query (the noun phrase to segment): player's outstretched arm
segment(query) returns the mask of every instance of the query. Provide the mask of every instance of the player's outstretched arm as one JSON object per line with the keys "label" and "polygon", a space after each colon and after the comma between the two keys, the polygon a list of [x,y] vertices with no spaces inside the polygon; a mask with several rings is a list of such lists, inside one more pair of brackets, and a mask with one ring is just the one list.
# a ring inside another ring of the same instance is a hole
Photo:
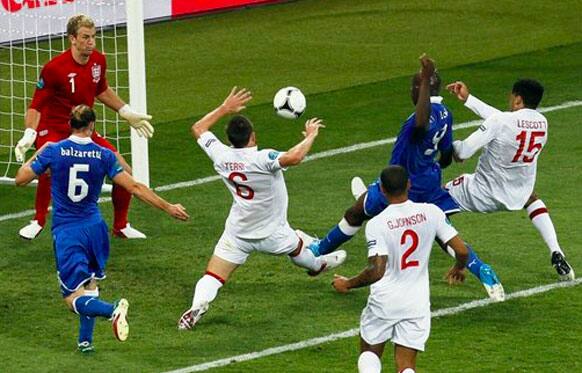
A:
{"label": "player's outstretched arm", "polygon": [[450,285],[456,284],[464,281],[465,278],[464,269],[467,263],[468,257],[468,251],[466,246],[461,238],[457,235],[447,242],[446,244],[452,248],[455,253],[456,262],[449,270],[446,277]]}
{"label": "player's outstretched arm", "polygon": [[143,113],[139,113],[135,111],[119,97],[111,87],[109,87],[97,96],[98,100],[111,109],[117,112],[121,117],[127,121],[129,125],[135,129],[140,136],[148,138],[153,137],[154,129],[150,122],[153,116]]}
{"label": "player's outstretched arm", "polygon": [[238,113],[246,108],[246,104],[252,99],[252,93],[244,88],[238,89],[235,85],[222,104],[207,114],[193,125],[191,129],[192,134],[197,140],[205,132],[209,130],[222,118],[227,115]]}
{"label": "player's outstretched arm", "polygon": [[476,97],[470,94],[469,90],[467,86],[464,82],[460,81],[456,81],[456,82],[448,84],[446,88],[449,92],[457,97],[460,101],[464,102],[465,106],[475,113],[477,115],[484,119],[486,119],[495,114],[501,111],[487,104]]}
{"label": "player's outstretched arm", "polygon": [[17,143],[14,149],[15,157],[18,162],[23,162],[25,159],[26,152],[31,148],[35,141],[37,136],[37,129],[40,121],[41,113],[37,110],[33,108],[29,108],[25,115],[25,131],[21,139]]}
{"label": "player's outstretched arm", "polygon": [[453,142],[454,154],[454,158],[457,162],[461,162],[471,157],[480,149],[493,140],[499,127],[495,117],[488,119],[475,131],[467,138],[462,141],[458,140]]}
{"label": "player's outstretched arm", "polygon": [[420,76],[421,80],[420,83],[418,101],[417,99],[415,114],[415,128],[425,130],[429,124],[431,110],[430,95],[430,78],[434,75],[435,69],[434,61],[424,54],[419,58],[421,66]]}
{"label": "player's outstretched arm", "polygon": [[387,255],[375,255],[368,258],[368,266],[359,274],[351,278],[347,278],[336,274],[332,282],[332,286],[340,293],[346,293],[351,289],[370,285],[381,279],[384,275],[388,258]]}
{"label": "player's outstretched arm", "polygon": [[186,212],[185,208],[180,204],[171,204],[159,196],[145,185],[136,181],[130,174],[125,171],[122,171],[113,177],[113,182],[121,186],[141,200],[152,206],[164,211],[169,215],[180,220],[186,220],[190,217]]}
{"label": "player's outstretched arm", "polygon": [[325,128],[321,119],[313,118],[307,121],[305,125],[305,131],[302,132],[304,139],[290,149],[279,158],[280,165],[285,168],[287,167],[296,165],[302,162],[302,161],[309,152],[319,132],[319,128]]}

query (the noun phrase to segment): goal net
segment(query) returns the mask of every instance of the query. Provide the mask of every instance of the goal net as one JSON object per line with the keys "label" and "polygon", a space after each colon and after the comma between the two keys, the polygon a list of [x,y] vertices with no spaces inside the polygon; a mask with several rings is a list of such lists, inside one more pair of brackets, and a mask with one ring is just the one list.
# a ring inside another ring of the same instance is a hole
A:
{"label": "goal net", "polygon": [[[29,105],[43,65],[69,47],[69,42],[66,33],[66,25],[70,16],[80,13],[88,14],[95,22],[97,27],[97,49],[106,55],[107,61],[107,77],[109,85],[126,102],[131,98],[131,104],[136,110],[145,111],[145,94],[139,94],[143,102],[136,103],[130,91],[130,61],[138,67],[131,70],[131,74],[144,75],[136,80],[145,84],[145,77],[143,56],[143,11],[140,6],[141,1],[105,0],[62,0],[22,1],[8,0],[3,2],[7,15],[2,15],[0,22],[0,182],[8,183],[13,182],[13,178],[20,164],[16,162],[13,148],[24,132],[24,116]],[[113,144],[136,168],[136,160],[141,181],[149,185],[149,178],[147,160],[147,141],[136,139],[125,122],[122,123],[116,113],[96,101],[94,108],[98,116],[97,130]],[[141,42],[141,54],[138,48],[137,56],[129,57],[128,48],[134,50],[127,31],[141,27],[141,35],[132,35],[134,44]]]}

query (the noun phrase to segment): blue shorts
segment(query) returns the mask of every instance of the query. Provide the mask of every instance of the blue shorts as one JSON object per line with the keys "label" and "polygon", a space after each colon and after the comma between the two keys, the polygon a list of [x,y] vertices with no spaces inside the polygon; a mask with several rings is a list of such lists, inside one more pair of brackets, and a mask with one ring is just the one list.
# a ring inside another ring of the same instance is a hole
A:
{"label": "blue shorts", "polygon": [[[449,215],[461,211],[458,205],[450,195],[447,190],[440,187],[431,193],[422,192],[422,193],[409,192],[409,199],[414,202],[423,203],[430,203],[434,204],[442,210],[445,214]],[[380,185],[380,180],[377,180],[369,185],[368,188],[364,203],[364,213],[370,217],[374,217],[384,210],[389,204],[385,196],[382,192]]]}
{"label": "blue shorts", "polygon": [[102,221],[98,223],[80,227],[76,227],[62,228],[53,234],[53,243],[58,277],[63,298],[73,293],[86,283],[92,279],[102,279],[106,278],[104,270],[109,256],[109,244],[108,229],[106,223]]}

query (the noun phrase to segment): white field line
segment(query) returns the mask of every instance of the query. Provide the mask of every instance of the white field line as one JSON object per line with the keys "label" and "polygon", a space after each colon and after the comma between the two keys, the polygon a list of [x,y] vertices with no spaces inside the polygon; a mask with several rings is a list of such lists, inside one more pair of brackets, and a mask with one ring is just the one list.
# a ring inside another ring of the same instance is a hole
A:
{"label": "white field line", "polygon": [[[234,363],[248,361],[286,352],[298,350],[342,339],[356,336],[360,333],[358,328],[354,328],[346,331],[325,336],[306,340],[291,344],[270,348],[260,351],[230,357],[179,369],[167,372],[165,373],[185,373],[203,371],[214,368],[226,366]],[[553,290],[559,288],[573,287],[582,283],[582,277],[572,281],[555,283],[518,291],[507,295],[506,301],[511,299],[528,297]],[[458,314],[465,311],[490,305],[495,303],[491,299],[487,298],[464,303],[458,306],[441,309],[432,312],[431,317],[433,318]]]}
{"label": "white field line", "polygon": [[[397,139],[393,137],[380,140],[362,143],[340,148],[324,151],[307,156],[304,162],[331,157],[337,155],[349,153],[383,145],[392,144]],[[159,192],[190,187],[208,183],[215,181],[220,180],[220,176],[214,175],[207,177],[155,187],[154,191]],[[539,111],[543,113],[566,109],[578,106],[582,106],[582,101],[579,100],[575,101],[570,101],[554,106],[542,108]],[[34,210],[30,209],[19,212],[0,216],[0,222],[34,215]],[[457,124],[453,128],[454,130],[478,126],[484,121],[480,120],[475,120]],[[111,197],[99,198],[99,203],[110,201]]]}

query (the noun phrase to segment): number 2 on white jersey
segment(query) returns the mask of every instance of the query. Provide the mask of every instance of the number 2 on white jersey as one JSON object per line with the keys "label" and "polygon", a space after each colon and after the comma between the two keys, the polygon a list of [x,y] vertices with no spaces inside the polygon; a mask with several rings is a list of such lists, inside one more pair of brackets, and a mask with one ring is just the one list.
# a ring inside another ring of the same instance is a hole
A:
{"label": "number 2 on white jersey", "polygon": [[[74,202],[78,202],[84,199],[88,195],[89,187],[87,183],[82,179],[77,177],[78,172],[89,172],[89,164],[74,164],[70,169],[69,177],[68,190],[67,194],[70,200]],[[79,190],[77,194],[77,187],[79,187]]]}
{"label": "number 2 on white jersey", "polygon": [[404,231],[401,237],[400,244],[403,245],[407,242],[407,238],[410,237],[412,240],[412,244],[404,253],[401,258],[401,270],[405,270],[406,268],[413,267],[419,267],[419,260],[408,260],[409,256],[413,254],[413,253],[418,247],[419,242],[419,238],[416,232],[409,229]]}

